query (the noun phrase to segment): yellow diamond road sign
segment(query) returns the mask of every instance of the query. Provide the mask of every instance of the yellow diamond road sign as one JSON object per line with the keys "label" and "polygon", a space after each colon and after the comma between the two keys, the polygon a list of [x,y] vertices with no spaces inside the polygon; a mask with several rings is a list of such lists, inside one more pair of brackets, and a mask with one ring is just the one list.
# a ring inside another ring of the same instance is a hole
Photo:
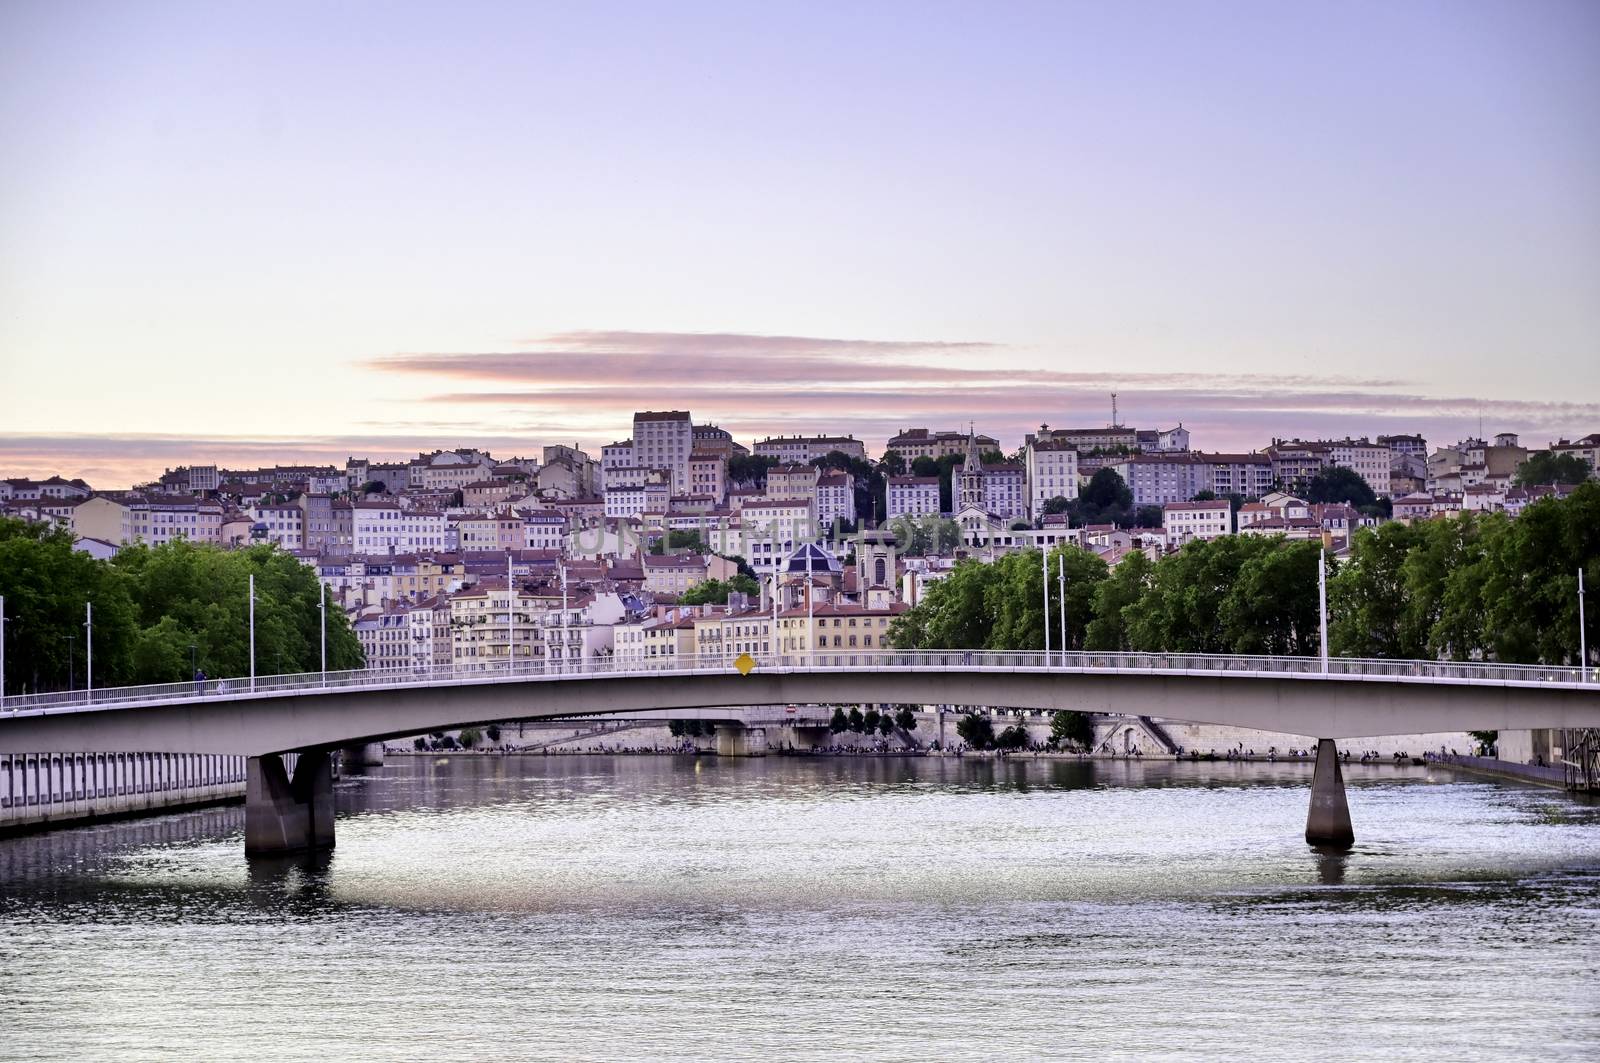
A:
{"label": "yellow diamond road sign", "polygon": [[747,676],[756,666],[756,660],[748,653],[743,653],[735,660],[734,665],[741,674]]}

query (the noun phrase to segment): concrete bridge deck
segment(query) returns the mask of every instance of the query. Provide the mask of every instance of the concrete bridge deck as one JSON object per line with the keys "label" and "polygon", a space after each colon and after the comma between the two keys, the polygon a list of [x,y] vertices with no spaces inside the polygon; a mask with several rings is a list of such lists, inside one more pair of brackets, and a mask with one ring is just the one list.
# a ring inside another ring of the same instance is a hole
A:
{"label": "concrete bridge deck", "polygon": [[[1340,845],[1351,834],[1331,739],[1446,731],[1600,727],[1600,676],[1570,668],[1467,663],[1204,655],[938,651],[869,651],[761,657],[745,673],[728,657],[677,657],[636,661],[602,658],[569,664],[391,673],[369,671],[263,677],[197,685],[192,683],[12,697],[0,704],[0,750],[25,753],[100,750],[244,755],[253,759],[246,802],[272,830],[248,831],[247,846],[263,851],[332,844],[326,750],[411,735],[513,719],[630,714],[646,710],[818,704],[902,703],[1122,713],[1320,736],[1313,808],[1332,823],[1307,834]],[[305,751],[290,778],[278,754]]]}

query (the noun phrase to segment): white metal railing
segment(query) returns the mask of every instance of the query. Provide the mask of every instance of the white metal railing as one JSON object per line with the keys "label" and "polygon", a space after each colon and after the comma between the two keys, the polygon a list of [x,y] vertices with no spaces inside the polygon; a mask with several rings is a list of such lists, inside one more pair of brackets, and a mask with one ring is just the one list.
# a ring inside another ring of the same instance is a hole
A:
{"label": "white metal railing", "polygon": [[[778,655],[752,655],[755,672],[818,672],[897,671],[1225,674],[1247,677],[1292,677],[1312,679],[1357,679],[1491,685],[1584,687],[1600,692],[1600,671],[1591,668],[1586,677],[1577,667],[1378,659],[1330,658],[1325,666],[1319,657],[1078,652],[923,650],[836,650]],[[639,658],[595,657],[572,661],[485,662],[410,670],[352,670],[238,678],[9,696],[0,705],[0,717],[161,703],[208,702],[341,691],[524,681],[556,681],[608,677],[715,674],[734,671],[737,658],[733,653]]]}

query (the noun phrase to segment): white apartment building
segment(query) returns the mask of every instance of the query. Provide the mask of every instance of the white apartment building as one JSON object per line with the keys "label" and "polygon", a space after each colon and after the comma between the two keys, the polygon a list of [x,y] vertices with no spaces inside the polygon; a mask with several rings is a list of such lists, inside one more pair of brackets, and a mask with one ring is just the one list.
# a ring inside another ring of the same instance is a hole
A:
{"label": "white apartment building", "polygon": [[606,518],[637,518],[647,513],[665,513],[669,506],[671,497],[670,485],[663,483],[646,483],[632,486],[608,486],[604,493],[604,514]]}
{"label": "white apartment building", "polygon": [[395,501],[365,500],[352,503],[352,531],[353,551],[358,554],[410,553],[444,550],[446,543],[446,518],[441,512],[426,510],[404,510]]}
{"label": "white apartment building", "polygon": [[564,551],[567,543],[568,527],[567,518],[557,513],[527,513],[522,517],[525,536],[525,547],[530,549]]}
{"label": "white apartment building", "polygon": [[1390,487],[1392,462],[1390,447],[1381,444],[1373,443],[1364,437],[1360,439],[1346,439],[1329,442],[1329,463],[1334,466],[1353,469],[1377,495],[1387,495]]}
{"label": "white apartment building", "polygon": [[1078,451],[1067,443],[1034,442],[1025,446],[1024,459],[1029,495],[1029,516],[1036,521],[1044,516],[1046,503],[1053,498],[1077,499],[1079,492]]}
{"label": "white apartment building", "polygon": [[857,518],[853,478],[848,473],[840,469],[821,473],[816,482],[816,502],[819,521],[825,530],[834,527],[836,522],[847,522],[853,525]]}
{"label": "white apartment building", "polygon": [[929,516],[937,516],[941,513],[940,496],[940,481],[938,477],[908,477],[890,477],[887,482],[885,521],[900,518],[918,519]]}
{"label": "white apartment building", "polygon": [[688,411],[644,411],[635,413],[633,439],[635,465],[670,470],[672,494],[689,494],[689,459],[694,449],[692,420]]}
{"label": "white apartment building", "polygon": [[273,504],[259,503],[249,508],[248,513],[253,523],[251,538],[257,542],[270,542],[285,550],[297,551],[305,547],[305,514],[299,503],[285,504]]}
{"label": "white apartment building", "polygon": [[396,607],[360,617],[351,624],[365,654],[366,668],[373,671],[399,671],[411,669],[412,663],[411,626],[409,612],[405,607]]}
{"label": "white apartment building", "polygon": [[132,502],[128,506],[130,541],[142,541],[151,545],[160,545],[180,538],[195,542],[214,543],[218,541],[223,515],[221,503],[198,499],[192,496],[158,496]]}
{"label": "white apartment building", "polygon": [[1195,539],[1208,540],[1231,534],[1233,527],[1231,504],[1226,498],[1214,501],[1194,502],[1190,501],[1170,502],[1163,505],[1163,527],[1169,543],[1178,545]]}
{"label": "white apartment building", "polygon": [[745,502],[741,508],[739,535],[744,549],[719,550],[720,553],[740,553],[756,571],[772,571],[803,542],[812,540],[817,534],[816,512],[811,499],[798,500],[757,500]]}
{"label": "white apartment building", "polygon": [[452,665],[453,642],[450,624],[451,613],[448,595],[441,594],[427,598],[408,607],[410,667],[415,672],[427,672],[437,669],[447,669]]}

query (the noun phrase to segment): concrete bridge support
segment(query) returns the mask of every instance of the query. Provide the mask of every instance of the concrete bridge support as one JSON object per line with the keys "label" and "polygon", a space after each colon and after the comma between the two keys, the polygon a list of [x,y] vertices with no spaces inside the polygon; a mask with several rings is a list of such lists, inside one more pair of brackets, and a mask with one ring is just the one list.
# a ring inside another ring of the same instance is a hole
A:
{"label": "concrete bridge support", "polygon": [[764,728],[749,728],[733,722],[718,722],[716,730],[716,748],[719,756],[761,757],[767,755],[767,736]]}
{"label": "concrete bridge support", "polygon": [[1334,740],[1321,738],[1318,743],[1305,837],[1308,844],[1326,848],[1347,849],[1353,846],[1354,834],[1347,803],[1341,769]]}
{"label": "concrete bridge support", "polygon": [[334,808],[332,778],[332,758],[326,750],[300,753],[292,779],[288,776],[282,756],[276,754],[248,758],[246,773],[246,855],[273,855],[334,847]]}
{"label": "concrete bridge support", "polygon": [[342,766],[347,771],[356,771],[368,767],[381,767],[384,763],[384,747],[382,742],[374,742],[343,747],[341,751]]}

